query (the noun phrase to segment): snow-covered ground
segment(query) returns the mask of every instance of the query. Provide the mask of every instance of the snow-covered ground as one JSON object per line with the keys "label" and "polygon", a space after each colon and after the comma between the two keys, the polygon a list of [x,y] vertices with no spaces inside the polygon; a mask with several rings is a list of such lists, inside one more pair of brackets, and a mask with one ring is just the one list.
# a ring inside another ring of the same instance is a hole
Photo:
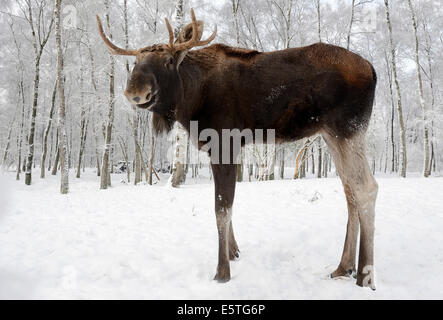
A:
{"label": "snow-covered ground", "polygon": [[213,281],[217,259],[217,236],[213,205],[213,184],[209,181],[191,182],[178,190],[162,185],[127,185],[119,182],[124,175],[113,175],[113,188],[103,191],[98,190],[99,183],[92,170],[79,179],[71,178],[71,194],[59,195],[59,177],[48,176],[46,180],[40,180],[36,171],[33,185],[27,188],[22,181],[16,182],[13,172],[0,174],[0,298],[64,298],[206,299],[390,299],[443,298],[443,178],[415,178],[377,177],[380,188],[376,211],[376,291],[355,286],[355,279],[329,279],[328,275],[338,264],[344,240],[347,215],[345,198],[338,178],[238,183],[234,208],[234,227],[241,252],[240,260],[231,263],[232,280],[224,285]]}

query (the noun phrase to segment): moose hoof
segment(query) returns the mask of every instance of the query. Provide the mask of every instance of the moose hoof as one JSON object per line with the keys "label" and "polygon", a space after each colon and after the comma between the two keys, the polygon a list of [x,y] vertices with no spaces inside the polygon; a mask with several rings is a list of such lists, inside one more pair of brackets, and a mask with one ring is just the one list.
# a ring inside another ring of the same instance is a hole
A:
{"label": "moose hoof", "polygon": [[237,249],[231,250],[230,250],[229,254],[229,258],[231,261],[234,260],[238,259],[240,256],[240,252],[237,247]]}
{"label": "moose hoof", "polygon": [[331,278],[342,277],[349,277],[353,275],[354,272],[355,274],[355,268],[344,268],[340,266],[331,274]]}
{"label": "moose hoof", "polygon": [[218,271],[214,278],[218,283],[225,283],[229,281],[230,281],[230,271],[228,270],[226,271]]}
{"label": "moose hoof", "polygon": [[357,276],[357,280],[356,284],[361,287],[367,287],[375,291],[376,289],[373,279],[369,276],[370,278],[368,280],[368,274],[358,274]]}

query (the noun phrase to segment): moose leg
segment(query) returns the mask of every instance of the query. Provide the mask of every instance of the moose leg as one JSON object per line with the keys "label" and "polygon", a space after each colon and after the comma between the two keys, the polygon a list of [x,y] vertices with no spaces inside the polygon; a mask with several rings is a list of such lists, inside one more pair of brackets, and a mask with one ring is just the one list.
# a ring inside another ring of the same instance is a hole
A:
{"label": "moose leg", "polygon": [[359,222],[361,231],[360,238],[360,246],[357,279],[357,284],[361,286],[369,286],[375,290],[373,275],[373,250],[374,232],[375,204],[378,188],[378,186],[371,172],[366,158],[365,149],[365,137],[364,133],[359,133],[351,138],[343,139],[338,138],[334,135],[324,134],[323,136],[333,156],[336,167],[342,181],[348,204],[348,220],[347,231],[344,248],[341,261],[338,268],[332,275],[332,277],[344,275],[355,269],[355,256]]}
{"label": "moose leg", "polygon": [[341,276],[349,276],[353,274],[356,270],[355,264],[356,256],[356,249],[359,227],[358,214],[357,209],[350,200],[350,191],[345,191],[348,207],[348,218],[346,235],[345,240],[344,247],[340,263],[336,270],[331,274],[332,279],[333,278]]}
{"label": "moose leg", "polygon": [[234,233],[232,223],[232,219],[230,223],[229,245],[229,259],[231,260],[235,260],[235,258],[239,258],[239,253],[240,251],[236,242],[234,235]]}
{"label": "moose leg", "polygon": [[230,244],[234,245],[236,246],[231,223],[232,211],[232,206],[235,192],[236,174],[236,165],[230,164],[212,164],[212,168],[215,186],[215,210],[219,241],[219,251],[217,272],[214,279],[220,282],[226,282],[230,280],[230,266],[229,262],[230,254]]}

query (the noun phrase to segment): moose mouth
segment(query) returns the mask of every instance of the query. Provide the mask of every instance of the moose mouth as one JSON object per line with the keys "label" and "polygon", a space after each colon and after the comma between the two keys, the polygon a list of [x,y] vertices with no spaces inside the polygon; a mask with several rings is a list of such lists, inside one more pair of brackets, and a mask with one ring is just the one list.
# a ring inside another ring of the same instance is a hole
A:
{"label": "moose mouth", "polygon": [[146,97],[147,102],[142,104],[137,104],[137,107],[144,109],[146,109],[149,111],[153,111],[153,108],[157,101],[157,96],[158,95],[149,93]]}

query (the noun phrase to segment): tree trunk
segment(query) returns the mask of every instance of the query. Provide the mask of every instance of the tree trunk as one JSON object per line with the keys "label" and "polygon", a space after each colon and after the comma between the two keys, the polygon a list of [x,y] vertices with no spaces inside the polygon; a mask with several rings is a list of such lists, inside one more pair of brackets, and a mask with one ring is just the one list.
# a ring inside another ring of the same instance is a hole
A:
{"label": "tree trunk", "polygon": [[322,159],[322,148],[321,144],[322,140],[320,138],[318,141],[318,160],[317,173],[317,178],[321,178],[322,176],[322,164],[323,166]]}
{"label": "tree trunk", "polygon": [[25,100],[23,84],[23,79],[21,79],[19,84],[20,88],[20,93],[22,105],[21,114],[21,121],[19,135],[18,148],[17,153],[18,151],[17,173],[16,176],[16,180],[19,180],[21,172],[22,152],[23,138],[24,132],[25,104]]}
{"label": "tree trunk", "polygon": [[420,104],[422,109],[423,115],[423,149],[424,147],[423,173],[424,177],[428,177],[430,174],[430,162],[429,145],[429,141],[428,118],[427,109],[424,98],[423,87],[419,54],[419,45],[417,29],[417,24],[414,10],[412,5],[411,0],[408,0],[409,9],[410,9],[412,23],[414,31],[415,43],[415,59],[417,71],[418,85]]}
{"label": "tree trunk", "polygon": [[176,137],[176,146],[174,156],[174,161],[172,171],[171,185],[174,187],[177,187],[184,183],[186,178],[184,168],[184,164],[185,158],[184,158],[186,151],[185,152],[186,146],[186,135],[184,130],[180,124],[176,123],[177,132]]}
{"label": "tree trunk", "polygon": [[397,74],[396,57],[394,45],[393,41],[392,28],[390,17],[389,3],[388,0],[384,0],[386,12],[386,21],[388,26],[391,56],[392,69],[397,93],[397,108],[398,118],[400,129],[400,136],[401,143],[400,148],[401,170],[400,174],[402,177],[406,177],[407,165],[406,136],[405,126],[403,118],[403,114],[401,96],[401,92]]}
{"label": "tree trunk", "polygon": [[43,150],[41,158],[41,171],[40,178],[45,178],[45,164],[47,153],[47,139],[52,125],[53,117],[55,106],[55,102],[57,90],[57,80],[54,84],[51,101],[51,107],[49,113],[49,118],[46,127],[44,131],[43,142]]}
{"label": "tree trunk", "polygon": [[393,99],[392,81],[390,84],[391,103],[391,107],[390,136],[391,146],[392,152],[391,171],[391,172],[395,172],[395,147],[394,130],[395,110],[395,104]]}
{"label": "tree trunk", "polygon": [[128,183],[130,183],[130,174],[129,157],[127,147],[127,143],[120,137],[118,137],[117,140],[119,144],[120,148],[124,158],[126,166],[127,180]]}
{"label": "tree trunk", "polygon": [[329,155],[327,150],[325,150],[323,157],[323,177],[326,178],[328,177],[328,172],[329,168],[328,167],[329,159]]}
{"label": "tree trunk", "polygon": [[15,120],[15,114],[14,116],[10,123],[8,131],[7,140],[3,155],[2,168],[4,169],[6,168],[6,164],[9,152],[11,136],[13,127]]}
{"label": "tree trunk", "polygon": [[[431,111],[434,115],[435,99],[434,78],[434,74],[431,55],[432,50],[431,46],[432,42],[431,36],[429,34],[428,29],[426,23],[423,23],[423,27],[425,34],[425,39],[426,45],[425,50],[428,64],[429,72],[429,78],[431,94]],[[436,160],[435,149],[434,143],[436,143],[434,133],[435,133],[434,124],[433,118],[430,123],[431,139],[431,160],[430,167],[435,173],[436,167]]]}
{"label": "tree trunk", "polygon": [[321,42],[322,42],[321,35],[321,11],[320,0],[316,0],[316,4],[315,2],[317,13],[317,25],[318,41]]}
{"label": "tree trunk", "polygon": [[347,40],[347,45],[346,47],[349,51],[351,39],[352,27],[354,22],[355,6],[355,0],[352,0],[351,7],[351,13],[350,22],[348,27]]}
{"label": "tree trunk", "polygon": [[30,126],[28,138],[28,153],[26,162],[25,185],[31,185],[32,179],[32,169],[34,154],[34,146],[35,124],[36,115],[37,113],[39,84],[40,62],[40,55],[38,55],[35,60],[35,65],[34,88],[34,95],[32,109]]}
{"label": "tree trunk", "polygon": [[[28,153],[26,162],[25,185],[31,185],[32,179],[32,169],[34,158],[35,123],[37,113],[39,92],[40,72],[40,60],[45,46],[49,38],[53,24],[53,17],[52,17],[49,25],[45,31],[45,26],[40,23],[40,16],[43,11],[39,11],[38,23],[34,26],[32,7],[32,3],[27,1],[28,11],[27,20],[31,29],[35,59],[34,87],[33,102],[31,113],[30,126],[28,138]],[[35,27],[37,27],[37,31],[36,33]],[[43,10],[42,6],[40,10]]]}
{"label": "tree trunk", "polygon": [[[172,187],[177,187],[184,183],[186,179],[186,173],[185,175],[184,165],[186,150],[186,134],[184,128],[177,121],[176,126],[176,145],[174,154],[174,158],[172,170],[172,176],[170,180]],[[177,0],[176,5],[176,19],[177,27],[175,31],[177,37],[183,26],[183,19],[184,15],[183,8],[183,0]]]}
{"label": "tree trunk", "polygon": [[56,141],[55,158],[51,173],[52,175],[56,175],[57,173],[60,157],[59,146],[59,130],[57,126],[56,137]]}
{"label": "tree trunk", "polygon": [[279,175],[280,179],[284,180],[284,175],[285,157],[285,149],[283,146],[280,153],[280,158]]}
{"label": "tree trunk", "polygon": [[240,152],[238,156],[239,163],[237,165],[237,178],[236,176],[237,182],[243,182],[243,155],[242,148],[240,148]]}
{"label": "tree trunk", "polygon": [[[151,185],[152,185],[152,176],[154,169],[154,164],[155,146],[155,142],[154,131],[155,130],[151,130],[151,149],[150,151],[149,166],[148,184]],[[152,129],[152,121],[151,123],[151,129]]]}
{"label": "tree trunk", "polygon": [[81,68],[80,71],[80,95],[81,113],[80,136],[80,142],[77,163],[76,178],[80,178],[81,174],[81,168],[84,151],[86,143],[88,126],[89,120],[88,121],[89,111],[86,110],[84,103],[83,82],[83,68]]}
{"label": "tree trunk", "polygon": [[238,48],[240,45],[240,34],[239,30],[238,11],[240,3],[240,0],[231,0],[232,10],[233,15],[234,19],[234,27],[236,38],[236,44]]}
{"label": "tree trunk", "polygon": [[61,167],[61,185],[60,190],[61,194],[67,194],[69,191],[69,176],[68,153],[66,126],[66,121],[65,117],[66,113],[65,107],[64,84],[64,79],[63,60],[60,22],[61,0],[55,0],[55,11],[56,27],[55,27],[57,54],[57,75],[58,97],[59,106],[58,113],[59,146],[59,152]]}
{"label": "tree trunk", "polygon": [[95,134],[95,140],[96,144],[95,151],[96,158],[97,176],[100,177],[101,175],[101,169],[100,158],[98,148],[98,136],[99,135]]}
{"label": "tree trunk", "polygon": [[[269,167],[268,176],[268,180],[275,180],[275,171],[276,153],[276,149],[275,144],[271,144],[269,145],[268,146],[268,154],[270,153],[271,158],[270,161],[271,161]],[[269,155],[267,158],[269,159]]]}
{"label": "tree trunk", "polygon": [[[109,84],[109,104],[108,117],[105,134],[105,145],[103,155],[101,175],[101,180],[100,189],[106,189],[111,186],[110,171],[110,157],[112,134],[112,128],[113,130],[115,95],[114,86],[115,61],[113,55],[109,54],[110,61]],[[110,41],[112,41],[112,34],[110,28],[109,9],[109,5],[108,0],[105,0],[106,14],[106,22],[109,34]]]}
{"label": "tree trunk", "polygon": [[[129,118],[128,119],[131,125],[134,145],[135,154],[134,161],[134,171],[135,175],[134,180],[134,184],[136,185],[142,181],[142,176],[141,169],[142,171],[141,160],[141,156],[139,152],[139,148],[137,147],[138,141],[138,133],[139,119],[140,117],[136,107],[132,106],[133,111],[132,124]],[[128,15],[127,0],[124,0],[124,22],[125,44],[125,49],[128,49],[129,41],[128,19]],[[128,60],[126,60],[126,70],[128,77],[130,73]],[[152,183],[152,176],[150,179]]]}

